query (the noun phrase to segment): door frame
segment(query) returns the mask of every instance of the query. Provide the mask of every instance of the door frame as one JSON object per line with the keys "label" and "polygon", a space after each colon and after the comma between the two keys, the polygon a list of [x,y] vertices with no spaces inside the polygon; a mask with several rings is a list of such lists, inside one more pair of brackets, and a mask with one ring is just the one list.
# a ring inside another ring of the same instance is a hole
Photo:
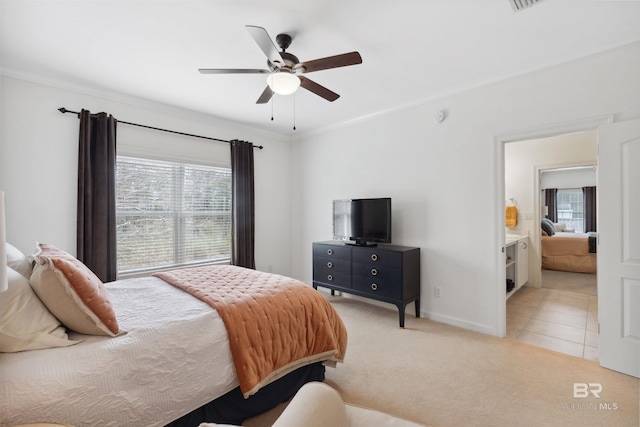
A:
{"label": "door frame", "polygon": [[[599,126],[614,123],[614,115],[611,114],[558,123],[552,123],[531,128],[502,133],[494,135],[494,162],[495,166],[494,175],[494,228],[497,232],[495,234],[495,264],[497,281],[495,285],[495,293],[497,312],[495,317],[496,321],[495,327],[496,335],[503,339],[506,335],[506,303],[504,283],[506,279],[505,260],[505,218],[504,214],[505,194],[505,163],[504,158],[505,144],[514,142],[551,137],[569,133],[593,130],[597,131]],[[540,221],[540,208],[534,214],[534,220]]]}
{"label": "door frame", "polygon": [[[597,169],[597,164],[587,163],[583,161],[578,162],[568,162],[559,164],[541,165],[535,166],[534,193],[537,197],[534,202],[534,209],[533,218],[534,224],[540,223],[542,219],[541,190],[541,176],[544,171],[559,170],[580,167],[590,167],[595,166]],[[540,251],[535,258],[533,266],[534,283],[534,287],[540,288],[542,284],[542,276],[541,271],[542,267],[541,262],[541,251]],[[532,239],[536,239],[537,243],[536,247],[541,250],[541,246],[542,236],[539,234],[534,236],[528,236]],[[595,129],[586,129],[585,131],[598,131]],[[560,136],[563,134],[559,134],[556,136]]]}

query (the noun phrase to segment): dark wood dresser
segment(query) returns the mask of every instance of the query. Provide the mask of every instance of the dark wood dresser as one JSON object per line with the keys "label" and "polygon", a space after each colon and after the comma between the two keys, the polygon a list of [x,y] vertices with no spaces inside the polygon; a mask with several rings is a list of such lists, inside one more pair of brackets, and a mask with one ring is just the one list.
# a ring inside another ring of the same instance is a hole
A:
{"label": "dark wood dresser", "polygon": [[391,245],[365,246],[353,246],[340,241],[313,242],[313,288],[321,287],[330,288],[333,296],[335,290],[394,304],[399,308],[399,326],[404,328],[405,306],[414,300],[416,317],[420,316],[420,248]]}

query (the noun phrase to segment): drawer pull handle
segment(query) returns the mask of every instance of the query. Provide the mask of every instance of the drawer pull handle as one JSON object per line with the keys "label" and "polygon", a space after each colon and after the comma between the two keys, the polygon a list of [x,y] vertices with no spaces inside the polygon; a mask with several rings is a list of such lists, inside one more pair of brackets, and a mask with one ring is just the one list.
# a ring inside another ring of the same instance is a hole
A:
{"label": "drawer pull handle", "polygon": [[377,269],[373,268],[372,270],[371,268],[371,274],[374,276],[376,276],[378,273]]}
{"label": "drawer pull handle", "polygon": [[332,268],[333,267],[333,263],[331,262],[327,262],[327,266],[328,268]]}
{"label": "drawer pull handle", "polygon": [[378,287],[379,286],[375,283],[373,283],[371,284],[371,288],[373,291],[377,291]]}
{"label": "drawer pull handle", "polygon": [[328,249],[327,252],[328,255],[333,255],[334,251],[332,249]]}
{"label": "drawer pull handle", "polygon": [[328,281],[332,281],[333,280],[333,276],[332,275],[328,275],[327,277]]}
{"label": "drawer pull handle", "polygon": [[371,256],[371,260],[373,261],[377,261],[378,259],[378,258],[377,254],[372,254]]}

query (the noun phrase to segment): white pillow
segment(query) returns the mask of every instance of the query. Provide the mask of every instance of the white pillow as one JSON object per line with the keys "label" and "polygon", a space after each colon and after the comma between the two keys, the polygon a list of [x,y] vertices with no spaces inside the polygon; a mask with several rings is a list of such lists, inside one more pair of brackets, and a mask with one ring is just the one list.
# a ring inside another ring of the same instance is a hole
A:
{"label": "white pillow", "polygon": [[69,340],[65,329],[55,317],[51,314],[32,289],[27,279],[9,266],[7,270],[8,284],[8,290],[0,294],[0,352],[16,352],[20,351],[69,346],[80,342]]}
{"label": "white pillow", "polygon": [[21,274],[26,278],[29,279],[32,273],[32,264],[29,260],[27,256],[22,253],[19,249],[8,243],[6,243],[7,266],[11,268]]}
{"label": "white pillow", "polygon": [[562,223],[553,223],[555,227],[557,232],[562,232],[566,230],[566,225]]}

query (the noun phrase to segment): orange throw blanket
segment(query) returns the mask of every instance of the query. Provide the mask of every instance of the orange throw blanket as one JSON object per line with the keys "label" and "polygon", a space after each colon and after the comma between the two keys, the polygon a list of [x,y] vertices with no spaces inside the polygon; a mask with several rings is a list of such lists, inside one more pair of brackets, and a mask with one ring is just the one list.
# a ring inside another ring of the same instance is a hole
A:
{"label": "orange throw blanket", "polygon": [[291,278],[234,266],[223,265],[190,268],[158,273],[154,275],[208,303],[219,313],[227,329],[230,347],[241,390],[245,398],[255,393],[263,386],[302,366],[320,361],[333,364],[343,361],[347,342],[346,328],[336,311],[323,296],[310,286]]}

